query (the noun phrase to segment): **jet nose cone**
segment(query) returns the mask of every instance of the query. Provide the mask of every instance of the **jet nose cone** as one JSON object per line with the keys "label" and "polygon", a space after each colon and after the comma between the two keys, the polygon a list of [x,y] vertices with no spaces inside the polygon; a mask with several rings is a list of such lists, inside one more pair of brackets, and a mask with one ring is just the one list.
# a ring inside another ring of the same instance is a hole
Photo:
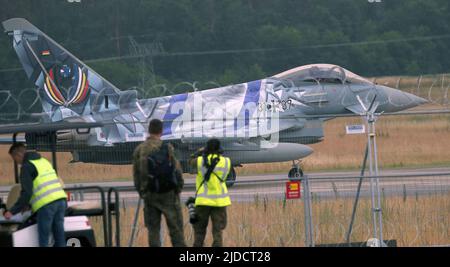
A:
{"label": "jet nose cone", "polygon": [[304,158],[312,154],[315,151],[310,147],[302,144],[286,143],[281,143],[277,146],[282,150],[284,154],[289,156],[289,158]]}
{"label": "jet nose cone", "polygon": [[425,99],[409,93],[404,92],[400,90],[384,86],[379,86],[379,89],[384,93],[386,97],[386,101],[382,107],[383,111],[394,112],[403,110],[418,106],[429,102]]}
{"label": "jet nose cone", "polygon": [[304,146],[303,154],[302,157],[306,157],[313,153],[314,151],[311,147],[307,146]]}
{"label": "jet nose cone", "polygon": [[417,104],[414,106],[424,105],[422,104],[427,104],[429,101],[421,97],[417,96],[413,94],[408,93],[404,93],[407,94],[409,98],[413,99],[413,102]]}

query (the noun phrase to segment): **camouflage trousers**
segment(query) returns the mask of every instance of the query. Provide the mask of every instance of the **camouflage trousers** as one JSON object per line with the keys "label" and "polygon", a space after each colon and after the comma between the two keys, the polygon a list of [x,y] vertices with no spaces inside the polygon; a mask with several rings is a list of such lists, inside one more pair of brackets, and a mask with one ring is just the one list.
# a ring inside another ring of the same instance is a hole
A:
{"label": "camouflage trousers", "polygon": [[198,220],[193,226],[194,230],[194,247],[201,247],[203,246],[209,220],[211,217],[212,225],[212,232],[213,240],[212,247],[222,247],[223,245],[222,231],[226,228],[227,218],[226,207],[196,206],[196,212]]}
{"label": "camouflage trousers", "polygon": [[168,227],[172,245],[175,247],[185,247],[183,220],[183,216],[182,214],[179,194],[172,191],[165,193],[149,193],[144,199],[145,206],[144,207],[144,218],[145,224],[148,230],[148,238],[149,246],[154,247],[160,247],[161,245],[160,235],[161,227],[161,216],[164,215]]}

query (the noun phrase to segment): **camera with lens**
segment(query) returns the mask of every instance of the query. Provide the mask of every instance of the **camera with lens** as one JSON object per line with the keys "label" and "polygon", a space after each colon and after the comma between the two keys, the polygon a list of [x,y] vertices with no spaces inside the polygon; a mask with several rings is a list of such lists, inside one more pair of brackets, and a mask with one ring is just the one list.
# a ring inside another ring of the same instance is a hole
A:
{"label": "camera with lens", "polygon": [[195,224],[198,220],[198,218],[195,209],[195,198],[193,197],[189,197],[185,204],[187,204],[186,205],[188,209],[189,216],[189,220],[191,224]]}

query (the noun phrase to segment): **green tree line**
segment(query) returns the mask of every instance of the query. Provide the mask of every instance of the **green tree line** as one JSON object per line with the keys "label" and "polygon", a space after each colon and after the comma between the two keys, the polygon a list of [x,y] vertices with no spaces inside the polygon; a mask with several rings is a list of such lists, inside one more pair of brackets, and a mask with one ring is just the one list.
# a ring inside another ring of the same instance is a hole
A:
{"label": "green tree line", "polygon": [[[24,17],[65,47],[121,89],[138,87],[152,95],[165,93],[153,90],[155,83],[173,85],[183,81],[198,81],[200,89],[218,84],[223,85],[253,80],[272,75],[297,66],[315,63],[328,63],[337,64],[364,76],[395,75],[412,75],[450,72],[450,13],[448,0],[384,0],[380,3],[371,3],[366,0],[129,0],[83,0],[79,3],[70,3],[65,0],[0,0],[0,21],[15,17]],[[32,83],[26,80],[24,72],[15,70],[20,64],[12,47],[11,38],[5,34],[0,37],[0,91],[33,87]],[[186,90],[179,86],[178,91]]]}

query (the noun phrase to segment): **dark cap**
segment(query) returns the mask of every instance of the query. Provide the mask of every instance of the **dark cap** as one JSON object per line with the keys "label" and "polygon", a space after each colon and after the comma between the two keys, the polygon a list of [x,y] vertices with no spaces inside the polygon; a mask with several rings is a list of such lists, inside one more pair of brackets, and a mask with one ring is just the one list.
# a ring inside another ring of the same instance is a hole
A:
{"label": "dark cap", "polygon": [[216,138],[212,138],[208,140],[206,144],[206,153],[218,153],[222,151],[220,141]]}

